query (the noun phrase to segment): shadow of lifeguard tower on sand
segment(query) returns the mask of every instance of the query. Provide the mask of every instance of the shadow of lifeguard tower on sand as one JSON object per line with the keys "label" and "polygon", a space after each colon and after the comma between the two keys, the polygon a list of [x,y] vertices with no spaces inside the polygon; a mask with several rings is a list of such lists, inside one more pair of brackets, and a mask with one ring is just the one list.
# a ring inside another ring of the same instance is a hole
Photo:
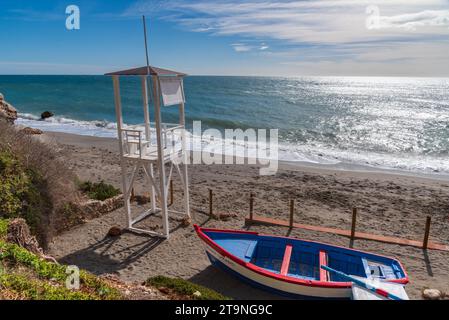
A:
{"label": "shadow of lifeguard tower on sand", "polygon": [[[115,106],[121,165],[125,210],[127,214],[127,228],[131,231],[165,238],[169,239],[169,214],[181,217],[190,223],[189,188],[187,165],[186,137],[185,124],[185,98],[183,84],[183,79],[187,74],[149,66],[108,73],[107,76],[112,76],[114,89]],[[141,86],[144,124],[129,126],[123,123],[122,104],[120,90],[120,77],[138,76],[141,80]],[[143,212],[133,213],[131,209],[131,198],[133,188],[138,172],[142,168],[146,178],[150,199],[151,208]],[[168,209],[168,189],[174,169],[177,171],[184,197],[184,211],[182,212]],[[148,217],[159,213],[162,218],[162,233],[135,226]],[[177,124],[162,123],[161,106],[168,107],[178,106],[179,120]],[[154,131],[150,120],[150,106],[154,107]],[[169,168],[167,173],[165,167]]]}

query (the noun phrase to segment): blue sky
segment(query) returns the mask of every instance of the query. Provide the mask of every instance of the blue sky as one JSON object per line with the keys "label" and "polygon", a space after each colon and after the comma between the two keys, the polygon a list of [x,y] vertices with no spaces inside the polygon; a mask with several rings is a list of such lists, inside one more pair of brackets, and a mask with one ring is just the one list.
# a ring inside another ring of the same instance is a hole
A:
{"label": "blue sky", "polygon": [[[101,74],[112,70],[143,65],[145,61],[141,20],[142,13],[148,16],[151,64],[178,70],[193,74],[234,75],[267,75],[290,76],[313,75],[427,76],[449,76],[449,0],[303,0],[299,1],[261,0],[240,1],[236,0],[191,1],[173,0],[138,0],[134,1],[78,0],[63,1],[51,0],[1,0],[0,5],[0,74]],[[73,4],[80,8],[81,29],[68,31],[65,27],[66,7]]]}

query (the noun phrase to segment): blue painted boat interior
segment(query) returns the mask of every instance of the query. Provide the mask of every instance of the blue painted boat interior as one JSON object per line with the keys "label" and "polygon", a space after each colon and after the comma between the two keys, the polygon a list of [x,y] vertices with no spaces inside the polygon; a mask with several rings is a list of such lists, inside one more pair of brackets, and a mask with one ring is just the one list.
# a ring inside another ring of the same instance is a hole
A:
{"label": "blue painted boat interior", "polygon": [[[344,273],[365,278],[396,279],[403,278],[405,274],[400,265],[396,260],[376,255],[328,245],[289,238],[283,238],[250,234],[229,233],[214,231],[205,231],[204,233],[220,246],[231,254],[246,262],[249,262],[276,274],[280,274],[285,252],[286,246],[291,245],[292,251],[288,267],[287,276],[296,278],[312,280],[320,280],[320,265],[319,252],[324,251],[327,256],[327,266]],[[330,281],[337,282],[345,282],[338,276],[331,274]]]}

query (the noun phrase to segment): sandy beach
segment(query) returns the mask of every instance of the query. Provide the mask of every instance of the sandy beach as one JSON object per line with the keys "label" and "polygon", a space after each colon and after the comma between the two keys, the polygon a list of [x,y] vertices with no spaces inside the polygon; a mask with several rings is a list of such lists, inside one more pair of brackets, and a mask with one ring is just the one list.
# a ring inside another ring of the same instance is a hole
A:
{"label": "sandy beach", "polygon": [[[431,241],[449,244],[449,181],[378,171],[372,172],[346,171],[288,163],[283,165],[275,176],[260,176],[257,166],[235,165],[189,165],[191,208],[196,217],[196,223],[209,227],[236,229],[248,229],[265,233],[290,236],[345,246],[349,246],[349,239],[332,234],[280,227],[252,225],[245,227],[245,218],[248,214],[248,200],[250,192],[255,194],[255,214],[288,220],[288,199],[296,199],[295,222],[345,229],[349,229],[351,222],[351,210],[354,206],[359,208],[357,230],[372,233],[418,240],[423,240],[426,216],[432,216]],[[120,238],[106,238],[107,231],[114,225],[125,226],[124,208],[90,221],[56,237],[50,247],[49,253],[63,263],[76,265],[96,274],[115,274],[125,281],[141,282],[151,276],[162,275],[181,277],[206,286],[231,297],[243,299],[275,299],[280,298],[245,285],[210,265],[199,240],[191,227],[181,227],[177,221],[171,221],[172,233],[169,242],[125,232]],[[113,139],[82,136],[59,133],[46,133],[43,138],[57,145],[61,155],[82,180],[105,181],[121,188],[121,180],[117,142]],[[449,292],[449,252],[429,250],[362,240],[355,240],[354,248],[390,256],[396,256],[403,264],[409,274],[410,282],[406,289],[411,299],[420,299],[422,288],[429,287]],[[226,222],[208,219],[208,188],[214,191],[214,210],[218,213],[233,213],[237,216]],[[136,194],[145,194],[143,175],[138,178]],[[175,187],[175,208],[182,205],[182,196]]]}

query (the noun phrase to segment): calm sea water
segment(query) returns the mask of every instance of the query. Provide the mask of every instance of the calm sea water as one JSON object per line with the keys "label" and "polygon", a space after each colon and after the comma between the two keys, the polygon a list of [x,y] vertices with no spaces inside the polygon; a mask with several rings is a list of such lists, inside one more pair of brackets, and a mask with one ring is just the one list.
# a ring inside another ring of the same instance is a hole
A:
{"label": "calm sea water", "polygon": [[[280,159],[285,160],[334,164],[339,163],[354,164],[424,173],[449,174],[449,79],[433,78],[312,77],[290,78],[235,77],[206,77],[192,76],[185,79],[187,123],[191,126],[193,120],[201,120],[204,128],[268,128],[278,128],[280,137]],[[115,136],[113,93],[111,79],[103,76],[0,76],[0,91],[20,112],[20,123],[49,130],[99,136]],[[143,123],[139,80],[134,78],[121,80],[125,122],[129,124]],[[177,108],[164,108],[163,117],[165,122],[177,122]],[[44,121],[37,121],[38,116],[45,110],[53,111],[57,117]]]}

